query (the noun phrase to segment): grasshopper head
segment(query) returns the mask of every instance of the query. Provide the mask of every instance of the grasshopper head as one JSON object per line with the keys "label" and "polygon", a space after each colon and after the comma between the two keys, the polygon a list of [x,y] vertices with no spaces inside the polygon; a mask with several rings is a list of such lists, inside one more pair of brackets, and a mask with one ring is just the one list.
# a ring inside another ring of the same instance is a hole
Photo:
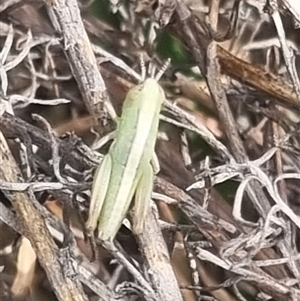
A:
{"label": "grasshopper head", "polygon": [[124,104],[123,109],[133,105],[133,104],[138,107],[144,107],[144,104],[148,104],[146,107],[150,105],[149,109],[153,108],[159,110],[165,99],[165,95],[163,90],[156,80],[153,78],[148,78],[142,83],[130,89],[128,93]]}
{"label": "grasshopper head", "polygon": [[163,102],[165,98],[165,95],[163,90],[159,84],[158,83],[156,79],[152,78],[147,78],[142,85],[142,90],[145,95],[150,95],[154,96],[155,95],[157,99],[161,100],[161,102]]}

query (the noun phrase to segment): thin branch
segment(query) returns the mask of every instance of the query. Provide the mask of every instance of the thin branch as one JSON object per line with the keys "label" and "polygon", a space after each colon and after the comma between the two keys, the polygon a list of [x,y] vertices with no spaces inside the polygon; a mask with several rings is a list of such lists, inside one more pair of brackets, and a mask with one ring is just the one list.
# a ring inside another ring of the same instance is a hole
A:
{"label": "thin branch", "polygon": [[73,74],[78,85],[86,106],[91,115],[100,119],[106,116],[106,112],[104,110],[105,106],[113,120],[116,114],[115,113],[107,103],[109,99],[104,81],[97,67],[97,62],[90,42],[82,21],[77,1],[73,0],[65,1],[56,0],[52,1],[47,0],[48,12],[53,25],[61,37],[61,44],[68,60]]}

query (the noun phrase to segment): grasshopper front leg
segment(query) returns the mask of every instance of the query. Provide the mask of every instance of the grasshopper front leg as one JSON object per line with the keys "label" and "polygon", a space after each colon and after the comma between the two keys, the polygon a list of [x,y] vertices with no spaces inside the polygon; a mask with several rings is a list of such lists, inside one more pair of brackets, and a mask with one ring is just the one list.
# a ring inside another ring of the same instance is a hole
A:
{"label": "grasshopper front leg", "polygon": [[154,175],[158,174],[160,170],[160,166],[158,158],[155,152],[154,152],[152,156],[151,163],[151,167],[152,165]]}

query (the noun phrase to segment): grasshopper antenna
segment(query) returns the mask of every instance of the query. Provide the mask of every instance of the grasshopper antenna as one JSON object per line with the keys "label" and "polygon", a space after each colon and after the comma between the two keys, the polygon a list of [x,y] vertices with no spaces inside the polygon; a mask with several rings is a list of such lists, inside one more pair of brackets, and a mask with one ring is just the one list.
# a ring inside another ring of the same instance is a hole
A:
{"label": "grasshopper antenna", "polygon": [[146,70],[144,57],[142,53],[140,55],[140,60],[141,76],[141,81],[144,82],[146,78]]}
{"label": "grasshopper antenna", "polygon": [[155,74],[156,68],[152,61],[150,61],[149,63],[148,72],[149,76],[150,74],[150,78],[155,78]]}
{"label": "grasshopper antenna", "polygon": [[171,61],[169,57],[167,60],[160,69],[154,78],[155,78],[156,81],[159,81],[162,76],[169,66],[170,65],[170,61]]}

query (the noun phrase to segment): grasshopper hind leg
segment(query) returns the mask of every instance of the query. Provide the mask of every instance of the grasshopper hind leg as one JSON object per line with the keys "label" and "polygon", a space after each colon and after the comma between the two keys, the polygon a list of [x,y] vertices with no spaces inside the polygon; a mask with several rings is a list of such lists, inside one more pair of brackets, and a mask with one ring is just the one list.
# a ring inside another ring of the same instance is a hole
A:
{"label": "grasshopper hind leg", "polygon": [[88,218],[85,224],[85,228],[88,239],[91,245],[92,251],[92,256],[95,260],[96,241],[95,243],[94,232],[97,226],[99,217],[104,203],[108,188],[111,175],[112,163],[111,157],[108,153],[103,159],[95,174],[93,183],[91,200],[90,205]]}
{"label": "grasshopper hind leg", "polygon": [[151,199],[151,195],[152,195],[154,175],[152,166],[149,164],[147,164],[138,182],[134,199],[134,203],[131,214],[132,224],[133,233],[137,235],[143,233],[144,225],[149,206]]}

